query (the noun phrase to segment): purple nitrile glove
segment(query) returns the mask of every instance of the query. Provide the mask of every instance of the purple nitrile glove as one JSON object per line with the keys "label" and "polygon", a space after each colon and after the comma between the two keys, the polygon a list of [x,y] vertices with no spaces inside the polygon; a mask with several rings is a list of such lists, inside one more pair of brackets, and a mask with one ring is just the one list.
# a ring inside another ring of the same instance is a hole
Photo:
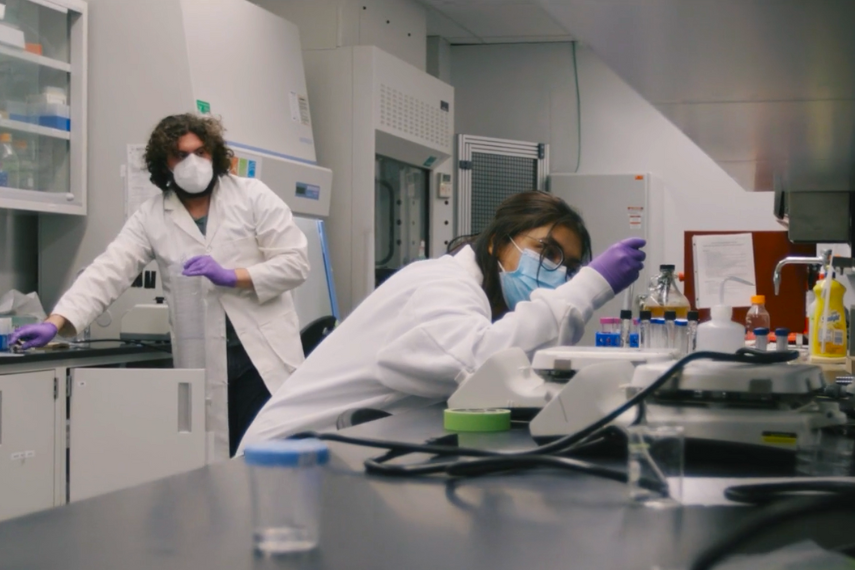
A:
{"label": "purple nitrile glove", "polygon": [[190,259],[184,264],[183,276],[202,276],[207,277],[210,281],[216,285],[226,287],[235,287],[237,283],[237,275],[235,270],[231,270],[225,269],[216,262],[211,256],[206,255],[204,256],[197,256]]}
{"label": "purple nitrile glove", "polygon": [[14,345],[22,342],[21,349],[25,350],[31,348],[36,348],[46,346],[58,333],[57,327],[53,324],[48,322],[38,324],[26,325],[16,330],[12,335],[10,345]]}
{"label": "purple nitrile glove", "polygon": [[612,245],[608,249],[591,261],[588,266],[594,269],[602,275],[616,294],[624,289],[637,280],[640,274],[646,255],[640,248],[646,245],[646,240],[639,238],[628,238]]}

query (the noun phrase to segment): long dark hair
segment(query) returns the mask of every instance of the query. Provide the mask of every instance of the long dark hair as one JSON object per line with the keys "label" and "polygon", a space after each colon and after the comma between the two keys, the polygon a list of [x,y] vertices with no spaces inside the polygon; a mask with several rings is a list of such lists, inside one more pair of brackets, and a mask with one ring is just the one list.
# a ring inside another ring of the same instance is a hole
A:
{"label": "long dark hair", "polygon": [[228,148],[224,140],[224,128],[219,120],[213,117],[187,114],[173,115],[162,119],[152,132],[145,151],[145,161],[150,174],[151,182],[165,192],[169,190],[173,179],[167,164],[168,157],[176,153],[179,139],[190,132],[197,135],[207,151],[211,154],[215,179],[229,172],[233,155],[232,150]]}
{"label": "long dark hair", "polygon": [[498,207],[493,221],[479,234],[458,237],[449,244],[447,251],[451,254],[467,244],[473,247],[478,265],[484,277],[482,287],[490,302],[493,321],[500,318],[509,310],[503,298],[499,274],[499,254],[510,243],[510,239],[529,230],[545,226],[551,226],[550,233],[556,226],[562,226],[572,231],[579,237],[582,248],[583,263],[587,263],[591,257],[591,242],[590,235],[580,214],[561,199],[549,193],[538,191],[529,191],[515,194],[505,199]]}

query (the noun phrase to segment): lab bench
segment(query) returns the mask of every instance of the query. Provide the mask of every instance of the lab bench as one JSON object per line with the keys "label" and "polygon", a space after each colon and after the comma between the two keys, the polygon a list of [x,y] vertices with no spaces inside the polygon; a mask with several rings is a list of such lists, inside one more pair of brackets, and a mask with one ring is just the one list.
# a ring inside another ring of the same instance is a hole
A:
{"label": "lab bench", "polygon": [[[263,558],[253,554],[248,469],[241,460],[225,461],[202,469],[0,524],[2,563],[11,567],[81,569],[99,568],[148,569],[254,569],[278,567],[316,569],[424,569],[449,568],[497,570],[546,569],[648,570],[685,568],[698,553],[756,509],[736,506],[693,506],[665,509],[638,508],[628,504],[624,484],[577,474],[542,470],[449,482],[437,479],[408,480],[364,475],[363,459],[381,454],[381,450],[331,443],[331,459],[323,490],[320,549],[307,554],[276,559]],[[398,414],[344,431],[349,435],[420,442],[443,434],[441,409],[429,409]],[[525,429],[468,437],[465,445],[517,451],[534,445]],[[779,540],[791,537],[785,532],[779,532]]]}
{"label": "lab bench", "polygon": [[[204,372],[172,369],[172,356],[167,345],[158,348],[129,345],[117,342],[93,345],[89,347],[36,351],[19,356],[0,356],[0,520],[34,512],[196,467],[204,463]],[[176,411],[183,426],[196,420],[196,431],[192,433],[176,429]],[[165,423],[174,429],[165,430],[159,425]],[[163,459],[150,461],[152,455]]]}

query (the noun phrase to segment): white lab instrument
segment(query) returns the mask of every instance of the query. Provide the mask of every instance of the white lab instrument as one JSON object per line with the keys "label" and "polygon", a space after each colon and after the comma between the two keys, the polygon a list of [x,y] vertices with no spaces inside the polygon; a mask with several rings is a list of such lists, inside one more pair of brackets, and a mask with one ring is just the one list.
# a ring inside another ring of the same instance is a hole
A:
{"label": "white lab instrument", "polygon": [[129,311],[122,317],[120,338],[124,340],[159,341],[170,339],[169,307],[164,303],[162,298],[158,298],[159,302],[151,304],[139,304]]}
{"label": "white lab instrument", "polygon": [[419,258],[421,242],[425,241],[426,256],[439,257],[453,237],[454,216],[449,177],[453,169],[454,91],[451,86],[392,55],[372,46],[351,46],[332,49],[307,50],[303,53],[308,88],[312,95],[312,117],[318,154],[336,174],[328,228],[338,296],[342,315],[347,316],[388,274]]}
{"label": "white lab instrument", "polygon": [[538,374],[547,379],[567,379],[586,366],[603,362],[618,361],[626,361],[634,365],[671,360],[676,357],[676,350],[658,349],[564,346],[559,346],[537,351],[532,360],[532,366]]}
{"label": "white lab instrument", "polygon": [[[536,439],[553,439],[581,431],[616,409],[626,401],[626,387],[631,381],[636,368],[629,360],[615,360],[603,361],[582,368],[529,424],[531,435]],[[622,425],[630,425],[637,416],[637,409],[631,409],[613,422]]]}
{"label": "white lab instrument", "polygon": [[[800,364],[749,364],[700,361],[688,364],[679,377],[679,384],[670,382],[644,402],[644,419],[649,424],[684,426],[686,439],[710,442],[762,446],[791,451],[810,447],[816,443],[821,428],[845,424],[846,418],[836,403],[816,401],[814,392],[823,386],[821,368]],[[628,368],[589,367],[580,372],[529,425],[535,439],[549,440],[580,431],[619,407],[629,396],[646,387],[662,376],[675,363],[666,361],[642,365],[632,371]],[[634,408],[613,423],[625,425],[637,418],[638,410]]]}
{"label": "white lab instrument", "polygon": [[[656,393],[646,404],[646,418],[649,423],[684,425],[686,438],[772,447],[787,450],[809,447],[815,442],[820,428],[845,424],[847,419],[836,402],[822,402],[815,399],[815,391],[824,386],[821,368],[812,365],[783,363],[775,364],[751,364],[699,361],[688,364],[680,376],[678,385],[668,384]],[[653,382],[667,370],[671,363],[657,363],[638,367],[632,380],[632,389],[641,389]]]}
{"label": "white lab instrument", "polygon": [[537,351],[531,363],[522,349],[514,347],[502,351],[489,358],[478,370],[459,379],[459,387],[448,401],[448,407],[456,408],[543,408],[560,392],[565,388],[564,382],[576,383],[578,373],[586,367],[603,363],[625,362],[633,366],[644,363],[666,361],[673,359],[676,353],[672,351],[647,351],[639,349],[625,349],[606,347],[566,347],[562,346]]}
{"label": "white lab instrument", "polygon": [[448,400],[448,407],[456,409],[485,408],[543,408],[561,388],[561,384],[545,382],[534,370],[525,352],[521,348],[513,347],[500,352],[490,358],[472,374],[466,375],[459,382],[459,387]]}

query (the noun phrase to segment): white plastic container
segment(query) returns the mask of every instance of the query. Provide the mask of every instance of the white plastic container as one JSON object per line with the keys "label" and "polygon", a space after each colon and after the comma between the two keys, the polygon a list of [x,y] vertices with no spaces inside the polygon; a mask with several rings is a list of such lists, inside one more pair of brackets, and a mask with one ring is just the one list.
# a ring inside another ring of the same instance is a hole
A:
{"label": "white plastic container", "polygon": [[711,320],[700,325],[697,332],[697,351],[709,351],[729,353],[733,353],[744,347],[744,340],[745,330],[743,325],[732,321],[732,307],[720,305],[711,309]]}

